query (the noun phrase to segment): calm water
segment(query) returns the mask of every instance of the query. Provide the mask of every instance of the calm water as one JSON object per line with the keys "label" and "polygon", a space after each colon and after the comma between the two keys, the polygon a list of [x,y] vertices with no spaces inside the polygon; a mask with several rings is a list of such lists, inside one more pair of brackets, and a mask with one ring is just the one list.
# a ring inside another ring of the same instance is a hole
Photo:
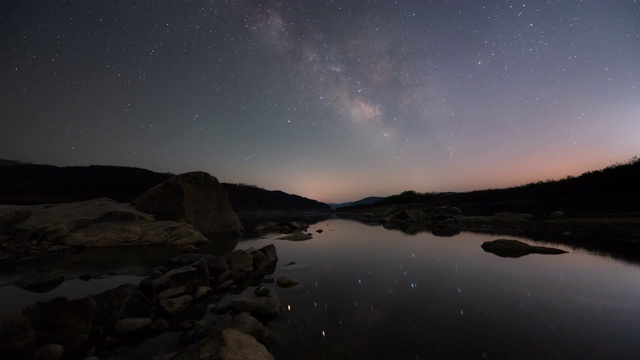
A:
{"label": "calm water", "polygon": [[[345,220],[328,220],[311,226],[311,231],[321,228],[324,232],[305,242],[274,241],[275,236],[239,242],[238,248],[256,247],[275,242],[280,258],[275,276],[284,275],[300,279],[301,289],[278,290],[286,304],[292,308],[268,326],[284,337],[282,346],[272,352],[279,358],[319,359],[346,358],[389,359],[425,359],[434,357],[591,359],[596,358],[640,358],[640,267],[607,258],[568,249],[572,253],[560,255],[530,255],[516,259],[502,258],[483,251],[480,246],[484,241],[495,240],[496,236],[465,233],[449,238],[436,237],[427,233],[410,235]],[[297,262],[292,266],[283,266],[290,262]]]}
{"label": "calm water", "polygon": [[[276,245],[280,259],[274,277],[285,275],[301,280],[297,288],[275,290],[289,309],[268,326],[282,338],[282,343],[272,351],[278,359],[384,359],[475,358],[640,359],[640,266],[564,247],[571,253],[556,256],[530,255],[516,259],[502,258],[481,250],[481,243],[499,236],[464,233],[450,238],[436,237],[427,233],[409,235],[351,221],[331,219],[312,225],[313,239],[301,242],[278,241],[276,234],[239,241],[237,248],[260,247],[272,243]],[[103,275],[109,267],[113,273],[104,279],[88,281],[70,280],[49,294],[32,294],[10,285],[0,287],[0,305],[4,311],[13,311],[37,299],[59,296],[80,297],[90,293],[98,293],[121,283],[138,283],[141,274],[172,255],[165,250],[150,258],[150,252],[139,253],[128,251],[126,256],[101,252],[102,266],[90,254],[61,270],[68,275],[99,270]],[[10,276],[0,277],[0,284],[6,285],[15,280]]]}

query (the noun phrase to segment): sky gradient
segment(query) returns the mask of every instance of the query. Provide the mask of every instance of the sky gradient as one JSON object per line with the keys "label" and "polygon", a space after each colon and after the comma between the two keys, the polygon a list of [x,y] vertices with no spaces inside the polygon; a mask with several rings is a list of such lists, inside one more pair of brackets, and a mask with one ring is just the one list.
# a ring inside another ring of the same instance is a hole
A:
{"label": "sky gradient", "polygon": [[640,3],[636,1],[345,1],[254,1],[8,0],[0,2],[0,158],[64,166],[92,164],[134,166],[165,172],[207,171],[223,182],[241,182],[297,194],[326,202],[352,201],[367,196],[385,196],[412,189],[420,192],[459,191],[503,187],[580,174],[640,155]]}

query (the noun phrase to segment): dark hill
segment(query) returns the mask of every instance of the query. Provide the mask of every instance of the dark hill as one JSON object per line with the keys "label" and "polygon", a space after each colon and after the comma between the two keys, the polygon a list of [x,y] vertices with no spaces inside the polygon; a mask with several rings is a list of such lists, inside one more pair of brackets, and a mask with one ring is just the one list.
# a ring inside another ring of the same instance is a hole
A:
{"label": "dark hill", "polygon": [[312,212],[331,212],[330,205],[296,195],[287,194],[281,191],[272,191],[263,189],[252,185],[223,183],[223,187],[228,194],[234,210],[238,213],[289,213]]}
{"label": "dark hill", "polygon": [[[0,204],[33,204],[81,201],[103,197],[108,197],[120,202],[131,202],[146,191],[171,177],[172,173],[159,173],[139,168],[112,166],[83,166],[63,167],[28,164],[16,161],[0,159]],[[328,205],[296,195],[292,195],[279,191],[267,191],[254,186],[222,184],[228,194],[233,207],[237,212],[256,213],[276,212],[280,213],[291,212],[327,212],[331,210]]]}
{"label": "dark hill", "polygon": [[0,203],[9,204],[32,204],[81,201],[95,198],[108,197],[120,202],[129,202],[150,188],[164,181],[173,174],[159,173],[137,168],[113,166],[84,166],[62,167],[43,165],[26,164],[4,160],[0,164]]}
{"label": "dark hill", "polygon": [[640,182],[640,159],[635,157],[626,162],[613,165],[603,169],[584,173],[576,177],[570,176],[560,180],[541,181],[511,188],[482,190],[463,193],[420,193],[413,191],[406,191],[397,195],[390,196],[375,203],[376,206],[416,203],[421,203],[436,206],[455,206],[461,208],[465,215],[490,215],[505,211],[513,212],[546,213],[556,210],[569,211],[575,214],[586,213],[640,212],[640,193],[638,189]]}
{"label": "dark hill", "polygon": [[380,197],[372,196],[371,197],[367,197],[357,201],[342,203],[332,204],[328,204],[330,205],[332,209],[337,209],[341,207],[347,207],[352,206],[365,205],[372,204],[380,200],[384,199],[384,197]]}

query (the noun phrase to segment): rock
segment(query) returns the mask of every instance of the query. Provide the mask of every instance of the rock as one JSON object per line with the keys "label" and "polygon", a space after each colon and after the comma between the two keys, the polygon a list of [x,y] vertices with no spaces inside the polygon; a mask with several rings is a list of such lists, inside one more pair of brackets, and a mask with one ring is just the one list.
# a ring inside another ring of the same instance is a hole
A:
{"label": "rock", "polygon": [[97,247],[159,245],[181,245],[202,243],[209,241],[193,227],[187,224],[170,221],[156,221],[150,216],[141,212],[126,204],[121,204],[106,198],[81,202],[60,204],[50,206],[33,211],[25,220],[13,226],[14,237],[32,239],[37,243],[46,241],[60,245],[77,247],[81,246],[86,248]]}
{"label": "rock", "polygon": [[312,238],[312,235],[307,233],[299,232],[295,232],[291,234],[286,236],[280,237],[277,239],[296,241],[301,241],[308,240]]}
{"label": "rock", "polygon": [[249,272],[253,271],[253,259],[251,255],[243,250],[236,250],[226,256],[229,265],[229,269],[233,271],[240,271]]}
{"label": "rock", "polygon": [[510,223],[522,223],[529,222],[528,218],[519,214],[516,214],[508,212],[503,212],[499,213],[496,213],[493,218],[493,220],[497,222]]}
{"label": "rock", "polygon": [[175,287],[167,289],[163,291],[158,294],[158,299],[166,299],[178,297],[184,295],[186,292],[187,287],[185,286],[177,286],[179,287]]}
{"label": "rock", "polygon": [[193,245],[189,244],[190,245],[187,245],[182,248],[182,252],[186,254],[191,254],[198,253],[199,251],[199,249]]}
{"label": "rock", "polygon": [[51,343],[53,344],[48,344],[41,347],[37,350],[36,357],[37,360],[58,360],[62,358],[64,354],[64,347],[59,344],[55,344]]}
{"label": "rock", "polygon": [[223,232],[234,233],[242,233],[244,229],[230,203],[226,192],[216,178],[204,172],[191,172],[173,176],[162,183],[150,189],[134,201],[136,208],[141,211],[156,215],[157,219],[170,220],[185,220],[203,233],[219,233]]}
{"label": "rock", "polygon": [[255,297],[233,300],[231,302],[231,307],[236,310],[243,312],[245,311],[250,313],[255,316],[266,316],[271,317],[276,316],[284,309],[281,301],[273,292],[267,296],[261,297]]}
{"label": "rock", "polygon": [[98,295],[94,296],[97,308],[94,318],[94,325],[102,326],[105,329],[111,329],[116,321],[124,318],[141,317],[148,317],[151,303],[142,293],[136,285],[125,284],[113,289],[108,290]]}
{"label": "rock", "polygon": [[275,247],[273,244],[269,244],[262,248],[261,250],[271,262],[277,262],[278,260],[277,252]]}
{"label": "rock", "polygon": [[215,314],[223,314],[229,312],[231,308],[228,304],[217,303],[212,305],[211,306],[210,311]]}
{"label": "rock", "polygon": [[149,326],[151,330],[156,331],[164,331],[168,330],[170,326],[169,322],[165,319],[160,319],[154,320]]}
{"label": "rock", "polygon": [[194,293],[194,299],[197,300],[204,298],[213,292],[213,291],[214,290],[207,286],[198,286],[195,292]]}
{"label": "rock", "polygon": [[197,281],[199,285],[209,287],[211,284],[210,274],[207,262],[203,259],[199,259],[194,262],[191,266],[197,270],[197,275],[198,281]]}
{"label": "rock", "polygon": [[219,283],[216,287],[215,290],[218,291],[223,291],[229,288],[234,284],[234,280],[232,279],[228,279],[224,281]]}
{"label": "rock", "polygon": [[79,279],[85,281],[89,281],[92,277],[92,275],[88,273],[84,273],[79,276]]}
{"label": "rock", "polygon": [[50,291],[59,286],[64,280],[63,276],[54,272],[48,271],[43,271],[41,272],[30,272],[20,277],[14,284],[14,285],[24,289],[25,290],[32,292],[42,293]]}
{"label": "rock", "polygon": [[121,319],[116,322],[113,327],[114,331],[117,335],[123,335],[133,333],[147,328],[151,325],[152,321],[150,318],[124,318],[126,319]]}
{"label": "rock", "polygon": [[230,327],[248,335],[252,336],[259,342],[268,347],[270,347],[278,343],[279,339],[258,320],[246,312],[242,312],[234,317],[230,325]]}
{"label": "rock", "polygon": [[539,254],[562,254],[567,252],[562,250],[553,248],[538,246],[531,246],[525,243],[515,240],[503,239],[499,239],[488,242],[484,242],[481,246],[486,252],[490,252],[498,256],[516,258],[530,254],[536,253]]}
{"label": "rock", "polygon": [[140,287],[150,286],[153,292],[157,293],[170,288],[175,287],[184,286],[188,289],[192,288],[194,283],[198,280],[197,270],[191,266],[187,266],[171,270],[159,277],[147,281],[143,280],[144,284],[142,282]]}
{"label": "rock", "polygon": [[269,232],[287,234],[294,232],[300,232],[304,231],[308,229],[309,225],[301,222],[295,221],[278,223],[272,222],[267,222],[259,223],[254,230],[259,233],[264,233]]}
{"label": "rock", "polygon": [[193,302],[193,297],[189,295],[184,295],[177,298],[165,299],[160,299],[160,304],[169,314],[174,315],[187,309]]}
{"label": "rock", "polygon": [[254,291],[254,295],[257,297],[261,297],[269,295],[271,291],[269,288],[262,286],[258,286]]}
{"label": "rock", "polygon": [[422,222],[428,219],[429,218],[425,212],[421,210],[417,209],[406,209],[399,212],[398,217],[401,220],[406,220],[410,222]]}
{"label": "rock", "polygon": [[30,320],[35,332],[37,338],[43,343],[56,343],[62,345],[67,355],[74,355],[82,352],[87,344],[97,306],[95,298],[90,297],[70,301],[65,298],[59,298],[46,302],[39,302],[23,310],[23,314]]}
{"label": "rock", "polygon": [[323,233],[323,229],[319,229],[315,231],[317,232],[315,233]]}
{"label": "rock", "polygon": [[279,287],[286,288],[292,287],[298,285],[299,283],[298,281],[290,278],[286,276],[281,276],[277,278],[276,283]]}
{"label": "rock", "polygon": [[205,359],[228,360],[274,360],[273,355],[269,353],[265,346],[261,344],[253,337],[232,328],[226,328],[207,337],[196,346],[189,351],[178,356],[175,360]]}
{"label": "rock", "polygon": [[564,217],[565,213],[561,211],[552,211],[548,216],[548,218],[556,219],[559,218]]}
{"label": "rock", "polygon": [[36,349],[36,341],[34,329],[28,319],[22,315],[7,313],[5,314],[0,314],[0,353],[4,359],[33,359]]}

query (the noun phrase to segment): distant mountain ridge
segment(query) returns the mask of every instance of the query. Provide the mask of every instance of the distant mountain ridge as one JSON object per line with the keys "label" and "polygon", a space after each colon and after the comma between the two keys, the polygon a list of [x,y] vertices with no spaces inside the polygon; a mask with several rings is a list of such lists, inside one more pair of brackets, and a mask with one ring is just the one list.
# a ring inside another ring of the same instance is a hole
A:
{"label": "distant mountain ridge", "polygon": [[357,206],[361,205],[365,205],[372,204],[380,200],[384,199],[384,197],[372,196],[370,196],[357,201],[341,203],[335,203],[329,204],[331,207],[331,209],[337,209],[341,207]]}
{"label": "distant mountain ridge", "polygon": [[[146,191],[172,177],[173,173],[160,173],[140,168],[117,166],[104,166],[100,165],[63,167],[31,164],[10,160],[0,159],[0,204],[31,204],[75,202],[105,197],[121,202],[131,202]],[[313,200],[279,191],[270,191],[250,186],[234,184],[222,184],[236,212],[256,212],[260,213],[273,212],[285,213],[290,212],[330,212],[329,205]]]}
{"label": "distant mountain ridge", "polygon": [[223,187],[227,193],[234,209],[238,213],[272,213],[276,212],[285,213],[316,212],[331,212],[331,207],[327,204],[310,199],[297,195],[288,194],[277,190],[266,190],[253,185],[240,184],[222,183]]}

